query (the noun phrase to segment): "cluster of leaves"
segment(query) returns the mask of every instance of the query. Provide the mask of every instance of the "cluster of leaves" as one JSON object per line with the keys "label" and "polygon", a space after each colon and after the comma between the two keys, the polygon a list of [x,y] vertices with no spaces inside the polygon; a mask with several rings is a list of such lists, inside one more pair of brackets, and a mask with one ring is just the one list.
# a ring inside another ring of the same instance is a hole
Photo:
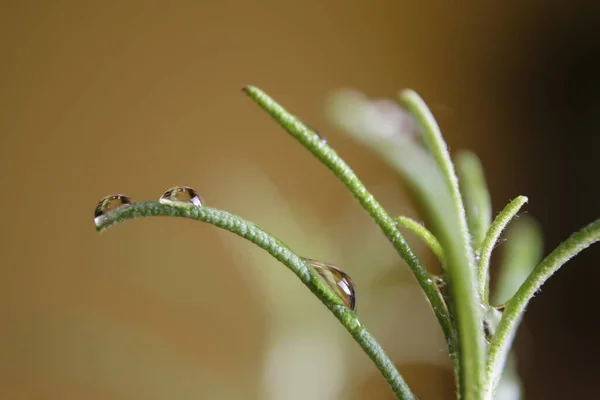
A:
{"label": "cluster of leaves", "polygon": [[[492,251],[505,228],[528,199],[523,196],[516,197],[492,220],[490,198],[479,159],[470,152],[458,153],[453,163],[438,126],[423,100],[412,90],[401,91],[398,104],[388,101],[373,101],[354,91],[340,91],[331,102],[331,116],[340,128],[374,151],[401,175],[417,199],[428,227],[405,216],[395,217],[388,214],[350,168],[320,136],[256,87],[245,87],[244,92],[272,117],[278,124],[317,158],[341,181],[378,226],[411,270],[427,298],[446,338],[455,374],[458,398],[467,400],[492,399],[497,390],[507,364],[512,365],[510,351],[517,328],[528,303],[544,282],[573,256],[600,239],[600,220],[595,221],[570,237],[540,262],[541,244],[539,228],[530,218],[522,218],[511,229],[496,290],[490,298],[489,264]],[[222,210],[190,204],[166,204],[151,201],[137,203],[111,211],[97,228],[98,232],[129,219],[152,216],[170,216],[188,218],[209,223],[238,235],[261,247],[291,270],[311,290],[345,327],[381,372],[399,399],[415,399],[414,395],[390,359],[356,316],[309,264],[286,245],[254,224]],[[415,233],[429,246],[445,271],[442,277],[435,276],[426,269],[402,235],[402,228]]]}

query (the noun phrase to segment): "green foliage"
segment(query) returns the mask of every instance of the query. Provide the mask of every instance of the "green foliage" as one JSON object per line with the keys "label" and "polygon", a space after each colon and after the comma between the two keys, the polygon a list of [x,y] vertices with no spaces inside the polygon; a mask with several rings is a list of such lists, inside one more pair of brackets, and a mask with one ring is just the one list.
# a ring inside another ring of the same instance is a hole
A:
{"label": "green foliage", "polygon": [[[435,119],[424,102],[414,91],[406,90],[399,94],[399,104],[371,100],[354,91],[340,91],[332,99],[329,109],[331,119],[350,136],[375,152],[401,175],[418,200],[429,228],[405,216],[392,218],[337,153],[321,137],[259,89],[249,86],[243,90],[288,133],[309,151],[346,186],[349,192],[369,215],[413,273],[428,300],[444,334],[455,373],[458,398],[469,400],[491,400],[502,378],[502,385],[518,380],[510,352],[512,342],[527,305],[544,282],[572,257],[600,239],[600,219],[574,234],[539,263],[541,252],[541,233],[532,219],[524,219],[508,231],[509,240],[493,298],[495,303],[503,302],[503,313],[489,304],[489,261],[495,245],[503,231],[527,200],[524,196],[517,197],[491,222],[490,198],[481,164],[474,154],[462,151],[456,158],[456,169]],[[336,317],[375,364],[399,399],[415,399],[414,395],[390,359],[354,313],[307,262],[279,240],[248,221],[221,210],[184,202],[167,204],[150,201],[124,205],[108,212],[97,221],[97,230],[102,231],[115,224],[140,217],[166,216],[186,218],[208,223],[233,233],[254,243],[290,269]],[[442,296],[434,275],[430,274],[402,235],[400,227],[411,230],[429,246],[443,266],[449,297]],[[508,360],[510,373],[503,373]],[[416,141],[409,126],[416,129]]]}

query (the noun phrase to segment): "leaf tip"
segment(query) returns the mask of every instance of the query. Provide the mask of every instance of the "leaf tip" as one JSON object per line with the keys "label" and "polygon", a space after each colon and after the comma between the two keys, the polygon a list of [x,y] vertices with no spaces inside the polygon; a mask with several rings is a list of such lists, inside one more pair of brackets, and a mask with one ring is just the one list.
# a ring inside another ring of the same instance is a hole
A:
{"label": "leaf tip", "polygon": [[252,85],[245,85],[241,90],[243,93],[250,94],[258,92],[260,92],[260,90],[256,87]]}
{"label": "leaf tip", "polygon": [[529,203],[528,202],[529,200],[527,196],[521,195],[518,197],[522,203],[523,204]]}
{"label": "leaf tip", "polygon": [[399,97],[400,102],[403,106],[407,107],[412,104],[416,104],[419,105],[424,104],[424,101],[420,95],[414,90],[409,88],[406,88],[401,90],[398,94],[398,99]]}

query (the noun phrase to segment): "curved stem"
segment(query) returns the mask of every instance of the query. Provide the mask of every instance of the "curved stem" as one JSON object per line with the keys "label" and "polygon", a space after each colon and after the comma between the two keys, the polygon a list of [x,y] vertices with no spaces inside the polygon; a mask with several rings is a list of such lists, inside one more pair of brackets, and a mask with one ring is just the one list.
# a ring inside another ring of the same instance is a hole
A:
{"label": "curved stem", "polygon": [[113,225],[135,218],[164,216],[179,217],[205,222],[226,230],[250,241],[265,250],[271,255],[290,269],[322,302],[335,315],[375,364],[394,391],[398,399],[410,400],[415,398],[408,386],[397,370],[395,366],[377,342],[363,326],[359,321],[355,313],[344,306],[343,302],[312,269],[308,267],[304,260],[278,239],[270,235],[252,223],[222,210],[185,204],[179,205],[168,205],[153,201],[147,201],[121,207],[106,215],[100,225],[96,226],[97,231],[103,231]]}
{"label": "curved stem", "polygon": [[425,242],[440,262],[443,268],[445,269],[445,258],[443,250],[441,245],[436,237],[425,227],[418,222],[408,217],[404,216],[400,216],[396,218],[398,223],[416,235]]}
{"label": "curved stem", "polygon": [[469,151],[461,151],[456,155],[455,160],[458,174],[466,208],[467,221],[472,238],[472,245],[475,250],[480,246],[491,223],[492,216],[490,195],[487,186],[484,173],[479,158],[473,153]]}
{"label": "curved stem", "polygon": [[470,266],[475,270],[475,263],[467,221],[466,213],[459,187],[458,179],[446,144],[441,133],[440,129],[431,112],[423,100],[417,93],[407,88],[400,93],[400,101],[407,110],[415,119],[421,130],[423,141],[426,147],[432,155],[442,172],[450,191],[456,214],[459,216],[459,229],[463,237],[463,244],[465,252],[469,257]]}
{"label": "curved stem", "polygon": [[506,303],[504,312],[489,348],[488,358],[486,366],[485,399],[490,399],[493,391],[501,375],[519,323],[526,307],[530,300],[548,278],[570,259],[594,243],[600,240],[600,218],[572,235],[567,240],[561,244],[537,266],[511,299]]}
{"label": "curved stem", "polygon": [[491,225],[485,237],[480,250],[480,257],[478,271],[478,277],[479,291],[483,304],[487,306],[489,303],[489,263],[493,249],[497,241],[504,229],[521,208],[529,199],[524,196],[519,196],[513,200],[500,212]]}
{"label": "curved stem", "polygon": [[366,188],[349,166],[319,136],[309,129],[297,118],[286,110],[258,88],[251,86],[246,86],[243,91],[264,110],[281,126],[327,167],[349,190],[380,228],[399,254],[409,266],[430,303],[442,329],[448,343],[450,355],[454,359],[457,350],[456,338],[448,309],[440,292],[431,276],[425,269],[402,235],[396,223]]}
{"label": "curved stem", "polygon": [[[423,143],[433,157],[449,191],[449,202],[450,214],[437,217],[442,230],[438,233],[445,252],[451,297],[453,307],[452,312],[457,321],[457,332],[460,342],[460,373],[458,385],[461,397],[465,400],[479,400],[484,376],[484,340],[482,328],[483,318],[480,306],[480,297],[477,289],[475,260],[466,218],[466,213],[458,183],[458,179],[445,142],[435,119],[423,99],[414,90],[406,89],[399,94],[400,102],[413,117],[420,129]],[[437,201],[434,197],[428,201]]]}

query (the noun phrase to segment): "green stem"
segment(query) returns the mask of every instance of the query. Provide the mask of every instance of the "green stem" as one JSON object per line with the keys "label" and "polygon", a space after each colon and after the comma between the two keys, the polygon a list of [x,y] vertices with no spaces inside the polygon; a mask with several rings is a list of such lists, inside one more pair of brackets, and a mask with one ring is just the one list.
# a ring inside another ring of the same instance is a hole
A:
{"label": "green stem", "polygon": [[273,118],[283,128],[314,155],[318,159],[344,184],[377,224],[402,258],[407,263],[427,297],[438,320],[448,343],[450,354],[454,360],[456,349],[456,338],[449,313],[443,298],[432,277],[426,270],[403,237],[396,223],[393,219],[366,188],[349,166],[319,136],[309,129],[297,118],[286,110],[258,88],[248,85],[244,90],[246,94]]}
{"label": "green stem", "polygon": [[497,241],[504,229],[521,208],[528,200],[526,196],[519,196],[513,200],[500,212],[491,225],[482,243],[480,251],[480,256],[478,272],[478,279],[480,296],[484,305],[489,305],[489,263],[493,249]]}
{"label": "green stem", "polygon": [[475,250],[480,246],[491,223],[492,216],[490,195],[487,186],[484,173],[479,158],[473,153],[469,151],[461,151],[456,155],[455,160],[458,174],[466,208],[467,220],[472,239],[472,245]]}
{"label": "green stem", "polygon": [[207,223],[226,230],[248,240],[263,249],[286,266],[308,287],[337,318],[372,360],[394,391],[398,399],[411,400],[415,397],[393,363],[385,353],[381,347],[359,321],[355,313],[345,307],[343,302],[327,285],[312,268],[308,267],[305,261],[278,239],[270,235],[252,223],[222,210],[185,204],[179,205],[168,205],[153,201],[147,201],[121,207],[106,215],[100,225],[95,228],[100,232],[114,225],[134,218],[165,216],[187,218]]}
{"label": "green stem", "polygon": [[466,218],[466,214],[455,170],[438,124],[423,99],[414,91],[408,89],[401,92],[399,97],[402,104],[415,120],[421,131],[421,136],[425,146],[432,155],[450,192],[451,215],[438,215],[438,223],[443,230],[439,233],[445,252],[454,315],[457,321],[458,335],[460,342],[460,381],[458,385],[462,399],[468,400],[479,400],[483,381],[484,353],[483,316],[479,306],[480,298],[477,289],[475,260]]}
{"label": "green stem", "polygon": [[418,222],[408,217],[404,216],[400,216],[396,218],[396,219],[399,224],[406,228],[425,242],[440,262],[443,268],[445,269],[445,258],[444,254],[443,249],[437,238],[425,227]]}
{"label": "green stem", "polygon": [[484,399],[491,399],[492,393],[500,378],[518,326],[527,305],[537,291],[538,292],[545,281],[557,271],[565,263],[592,244],[600,240],[600,218],[572,235],[561,244],[540,263],[535,267],[533,271],[511,299],[506,303],[504,312],[489,348],[486,372]]}

